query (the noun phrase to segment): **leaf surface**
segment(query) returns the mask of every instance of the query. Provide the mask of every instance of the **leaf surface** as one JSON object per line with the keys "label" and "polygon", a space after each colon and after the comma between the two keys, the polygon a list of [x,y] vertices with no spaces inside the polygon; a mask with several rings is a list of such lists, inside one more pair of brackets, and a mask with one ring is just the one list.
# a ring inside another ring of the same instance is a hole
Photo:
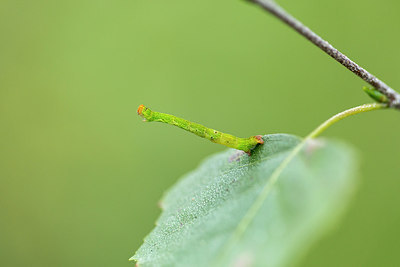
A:
{"label": "leaf surface", "polygon": [[163,211],[156,224],[155,228],[145,239],[144,243],[132,258],[141,266],[285,266],[295,262],[336,220],[347,203],[356,183],[355,174],[356,166],[355,153],[345,144],[337,141],[318,139],[305,143],[294,157],[290,156],[293,150],[301,144],[301,139],[295,136],[283,134],[264,135],[264,145],[257,147],[250,156],[232,149],[209,157],[196,169],[179,180],[165,195],[161,203]]}

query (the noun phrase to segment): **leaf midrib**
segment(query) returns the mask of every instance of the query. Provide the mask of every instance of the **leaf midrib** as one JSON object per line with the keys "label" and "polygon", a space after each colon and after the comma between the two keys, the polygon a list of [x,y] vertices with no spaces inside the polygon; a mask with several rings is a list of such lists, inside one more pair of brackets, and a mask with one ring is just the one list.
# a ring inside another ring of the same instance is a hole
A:
{"label": "leaf midrib", "polygon": [[[258,196],[254,202],[250,207],[247,212],[240,221],[234,231],[231,237],[226,244],[219,255],[220,255],[212,266],[223,266],[219,263],[223,262],[223,259],[235,244],[243,235],[246,230],[257,214],[257,213],[267,198],[273,187],[275,185],[283,171],[303,147],[308,139],[309,138],[305,138],[293,148],[293,149],[288,155],[271,174],[269,178]],[[263,161],[265,158],[257,162]]]}

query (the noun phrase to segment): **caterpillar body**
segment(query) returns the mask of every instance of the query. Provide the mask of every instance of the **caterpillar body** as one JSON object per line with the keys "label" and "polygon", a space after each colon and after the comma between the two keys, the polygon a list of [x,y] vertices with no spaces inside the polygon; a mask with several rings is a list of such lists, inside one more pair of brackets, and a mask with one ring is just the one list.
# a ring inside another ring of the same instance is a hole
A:
{"label": "caterpillar body", "polygon": [[143,105],[140,105],[137,111],[138,115],[144,118],[144,121],[152,122],[152,121],[165,123],[176,126],[192,133],[196,134],[196,135],[209,140],[212,142],[243,151],[250,155],[252,150],[258,145],[264,143],[261,135],[252,136],[248,138],[241,138],[212,129],[204,126],[200,124],[189,121],[172,115],[154,111],[148,108]]}

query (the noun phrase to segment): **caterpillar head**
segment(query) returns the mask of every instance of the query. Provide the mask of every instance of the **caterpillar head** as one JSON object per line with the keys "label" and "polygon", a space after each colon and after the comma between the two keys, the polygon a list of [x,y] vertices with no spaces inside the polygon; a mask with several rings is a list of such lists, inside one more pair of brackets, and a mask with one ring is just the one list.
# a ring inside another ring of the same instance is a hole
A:
{"label": "caterpillar head", "polygon": [[151,112],[151,110],[146,107],[142,104],[138,107],[138,108],[137,112],[139,116],[140,115],[143,119],[143,121],[147,121],[149,116],[150,116]]}
{"label": "caterpillar head", "polygon": [[264,144],[264,140],[262,139],[262,135],[256,135],[258,136],[254,136],[254,137],[256,140],[258,144]]}

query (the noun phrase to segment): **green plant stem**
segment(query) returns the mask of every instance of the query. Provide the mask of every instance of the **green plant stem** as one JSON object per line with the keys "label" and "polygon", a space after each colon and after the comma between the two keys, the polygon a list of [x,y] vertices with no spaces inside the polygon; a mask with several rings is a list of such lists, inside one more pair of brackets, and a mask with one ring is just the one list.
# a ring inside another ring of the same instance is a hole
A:
{"label": "green plant stem", "polygon": [[354,115],[365,112],[374,110],[386,108],[387,106],[386,104],[376,103],[372,103],[370,104],[366,104],[349,109],[339,113],[335,115],[323,123],[310,133],[305,139],[306,142],[309,139],[317,137],[319,135],[332,125],[337,122],[349,116]]}
{"label": "green plant stem", "polygon": [[323,123],[314,130],[301,141],[282,162],[274,172],[272,173],[270,178],[253,204],[238,225],[231,238],[228,242],[224,251],[218,261],[220,263],[223,259],[224,255],[230,251],[236,243],[242,236],[260,209],[276,183],[279,177],[287,166],[300,151],[308,141],[318,136],[328,128],[337,122],[349,116],[369,111],[387,108],[387,104],[375,103],[366,104],[349,109],[335,115]]}

